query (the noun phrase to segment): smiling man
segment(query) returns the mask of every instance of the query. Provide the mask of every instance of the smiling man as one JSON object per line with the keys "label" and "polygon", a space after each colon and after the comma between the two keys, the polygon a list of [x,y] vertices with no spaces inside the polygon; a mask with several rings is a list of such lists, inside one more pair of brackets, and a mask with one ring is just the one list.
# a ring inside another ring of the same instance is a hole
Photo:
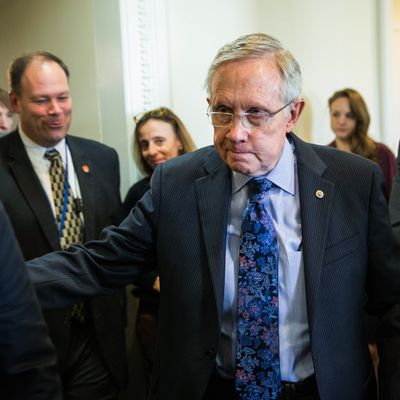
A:
{"label": "smiling man", "polygon": [[210,67],[207,80],[209,115],[214,131],[214,145],[163,163],[153,173],[151,187],[120,226],[105,230],[101,241],[87,243],[68,253],[54,253],[28,263],[40,298],[44,307],[58,307],[88,295],[103,293],[137,280],[160,260],[160,341],[155,366],[151,398],[166,400],[335,400],[376,399],[376,384],[363,328],[363,312],[366,297],[368,310],[383,317],[380,345],[381,354],[380,399],[400,398],[399,313],[400,290],[399,247],[391,230],[379,167],[372,162],[335,149],[305,143],[292,132],[303,108],[300,67],[293,56],[275,37],[251,33],[221,47]]}
{"label": "smiling man", "polygon": [[[118,222],[121,204],[119,190],[119,162],[115,150],[93,141],[68,135],[72,116],[72,103],[69,86],[69,69],[56,55],[45,52],[36,52],[20,56],[12,62],[9,72],[10,98],[14,111],[19,114],[19,124],[16,130],[0,140],[0,196],[12,224],[24,256],[28,260],[56,250],[65,249],[74,244],[97,238],[99,233],[105,226]],[[56,348],[64,399],[116,399],[126,380],[124,340],[124,308],[121,304],[121,296],[115,295],[84,301],[63,309],[44,313],[51,338]]]}

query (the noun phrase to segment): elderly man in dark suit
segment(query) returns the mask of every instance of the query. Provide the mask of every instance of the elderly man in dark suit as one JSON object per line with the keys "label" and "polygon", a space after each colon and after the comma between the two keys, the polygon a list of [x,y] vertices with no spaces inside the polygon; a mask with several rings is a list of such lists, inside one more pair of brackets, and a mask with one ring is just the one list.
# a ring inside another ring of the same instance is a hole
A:
{"label": "elderly man in dark suit", "polygon": [[[17,130],[0,139],[0,197],[9,216],[24,256],[28,260],[56,250],[66,249],[70,244],[95,239],[104,227],[118,222],[121,204],[119,189],[119,161],[115,150],[94,141],[67,135],[71,122],[72,104],[69,88],[69,71],[65,64],[55,55],[45,52],[37,52],[17,57],[10,66],[9,75],[12,107],[19,114],[20,120]],[[111,296],[95,298],[64,309],[46,312],[45,317],[51,337],[56,348],[65,399],[116,399],[126,380],[126,373],[124,341],[125,316],[120,294]]]}
{"label": "elderly man in dark suit", "polygon": [[57,307],[86,295],[105,293],[138,279],[160,260],[160,340],[153,380],[152,398],[184,400],[234,399],[361,400],[376,398],[375,378],[363,329],[363,312],[366,297],[368,310],[383,317],[380,345],[384,373],[381,377],[380,389],[383,399],[400,398],[399,332],[400,271],[398,267],[399,247],[393,236],[383,191],[383,178],[378,166],[368,160],[330,148],[305,143],[291,132],[303,109],[300,68],[293,56],[274,38],[264,34],[254,34],[241,37],[221,48],[210,67],[207,81],[209,114],[214,130],[214,145],[177,158],[158,167],[152,177],[151,188],[121,225],[104,231],[101,240],[29,262],[41,301],[47,307]]}
{"label": "elderly man in dark suit", "polygon": [[34,400],[62,400],[61,383],[57,371],[55,350],[50,340],[44,319],[32,285],[28,277],[23,258],[9,220],[3,206],[0,202],[0,316],[0,381],[2,398],[13,400],[29,399]]}

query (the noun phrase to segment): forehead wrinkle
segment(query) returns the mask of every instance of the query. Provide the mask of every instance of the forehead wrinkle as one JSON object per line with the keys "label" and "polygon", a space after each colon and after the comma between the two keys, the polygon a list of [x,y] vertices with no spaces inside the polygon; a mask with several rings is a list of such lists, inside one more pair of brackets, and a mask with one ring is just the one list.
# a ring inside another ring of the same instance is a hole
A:
{"label": "forehead wrinkle", "polygon": [[[275,61],[270,57],[265,57],[261,59],[252,59],[232,61],[222,65],[215,73],[212,83],[212,92],[211,101],[212,105],[221,104],[229,106],[233,103],[240,108],[252,106],[266,107],[271,109],[279,103],[281,102],[281,95],[282,79]],[[249,79],[249,74],[244,71],[245,68],[252,68],[252,73]]]}

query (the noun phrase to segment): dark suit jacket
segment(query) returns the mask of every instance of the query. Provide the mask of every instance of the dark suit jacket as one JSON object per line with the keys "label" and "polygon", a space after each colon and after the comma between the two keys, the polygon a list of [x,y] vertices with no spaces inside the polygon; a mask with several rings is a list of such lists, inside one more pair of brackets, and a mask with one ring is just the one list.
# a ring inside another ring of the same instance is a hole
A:
{"label": "dark suit jacket", "polygon": [[9,220],[3,207],[0,201],[0,314],[0,377],[1,397],[10,400],[30,399],[35,400],[61,400],[61,385],[57,371],[55,350],[50,340],[45,322],[33,288],[28,276],[21,252],[19,248]]}
{"label": "dark suit jacket", "polygon": [[391,194],[389,205],[390,207],[390,214],[392,225],[396,236],[400,241],[400,156],[399,158],[400,152],[400,141],[399,145],[397,161],[397,173],[395,177],[394,177]]}
{"label": "dark suit jacket", "polygon": [[[113,287],[123,286],[129,281],[135,282],[159,259],[161,285],[160,308],[160,344],[154,382],[160,393],[153,392],[153,398],[201,400],[214,367],[219,343],[223,300],[226,233],[231,193],[231,172],[211,146],[161,164],[153,174],[150,191],[139,201],[135,209],[118,228],[108,229],[103,233],[103,242],[91,242],[84,248],[76,248],[73,257],[58,253],[30,263],[30,270],[43,305],[50,307],[59,306],[82,295],[105,293]],[[363,400],[376,397],[374,393],[369,396],[366,391],[374,386],[374,376],[363,328],[363,311],[367,292],[369,310],[384,317],[381,346],[385,354],[395,353],[399,359],[399,319],[395,320],[400,294],[399,246],[392,233],[386,201],[383,192],[383,177],[378,165],[358,156],[327,147],[307,144],[291,134],[296,149],[301,215],[306,294],[312,353],[319,392],[322,400]],[[391,387],[393,396],[384,399],[400,398],[400,370],[388,368],[382,382],[382,390]],[[325,195],[316,197],[316,190],[321,190]],[[49,265],[53,263],[58,264],[57,271]],[[69,293],[59,292],[61,286]]]}
{"label": "dark suit jacket", "polygon": [[[28,260],[56,250],[60,250],[57,229],[48,199],[34,170],[17,130],[0,139],[0,198],[3,202],[12,224],[24,256]],[[119,214],[121,210],[121,203],[119,191],[119,161],[115,150],[97,142],[68,135],[67,142],[72,156],[82,195],[85,226],[84,234],[86,240],[96,239],[104,227],[119,222]],[[90,299],[89,304],[97,338],[106,363],[117,382],[122,386],[126,380],[124,338],[125,316],[119,295]],[[50,311],[45,313],[51,337],[56,347],[61,369],[68,350],[70,327],[70,307],[62,310]]]}

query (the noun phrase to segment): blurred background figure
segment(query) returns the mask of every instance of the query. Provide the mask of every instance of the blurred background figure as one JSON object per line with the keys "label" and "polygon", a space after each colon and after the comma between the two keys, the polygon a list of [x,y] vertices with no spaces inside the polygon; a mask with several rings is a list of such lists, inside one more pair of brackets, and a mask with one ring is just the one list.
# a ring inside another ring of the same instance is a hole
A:
{"label": "blurred background figure", "polygon": [[0,381],[2,398],[10,400],[28,399],[33,400],[62,400],[61,383],[57,370],[55,350],[49,336],[45,322],[32,285],[29,279],[24,261],[11,225],[3,206],[0,201],[0,310]]}
{"label": "blurred background figure", "polygon": [[385,194],[386,199],[389,200],[393,178],[396,173],[396,160],[394,155],[391,151],[385,144],[373,141],[368,135],[368,130],[370,122],[370,116],[365,102],[360,93],[350,88],[346,88],[335,92],[329,99],[330,117],[331,128],[335,135],[335,139],[328,145],[336,148],[363,156],[379,164],[385,178],[386,187]]}
{"label": "blurred background figure", "polygon": [[13,125],[13,113],[8,94],[6,90],[0,88],[0,137],[7,133],[11,132]]}
{"label": "blurred background figure", "polygon": [[[150,178],[156,166],[164,162],[195,149],[194,142],[180,118],[169,109],[164,106],[134,117],[135,125],[133,150],[135,162],[145,177],[136,183],[129,189],[123,205],[125,217],[137,202],[150,187]],[[159,282],[157,272],[149,274],[143,281],[141,285],[133,291],[134,296],[140,299],[136,322],[136,335],[141,349],[147,388],[148,385],[157,344],[158,336]]]}
{"label": "blurred background figure", "polygon": [[[385,144],[373,141],[368,135],[368,130],[370,122],[370,117],[366,103],[360,93],[350,88],[346,88],[335,92],[329,99],[328,102],[330,110],[330,118],[331,128],[335,135],[335,140],[328,145],[336,148],[363,156],[379,164],[385,179],[385,197],[388,202],[392,187],[393,179],[396,174],[396,160],[394,155],[391,151]],[[369,347],[376,375],[378,372],[379,358],[375,340],[378,323],[377,318],[365,313],[366,334],[368,339]]]}

